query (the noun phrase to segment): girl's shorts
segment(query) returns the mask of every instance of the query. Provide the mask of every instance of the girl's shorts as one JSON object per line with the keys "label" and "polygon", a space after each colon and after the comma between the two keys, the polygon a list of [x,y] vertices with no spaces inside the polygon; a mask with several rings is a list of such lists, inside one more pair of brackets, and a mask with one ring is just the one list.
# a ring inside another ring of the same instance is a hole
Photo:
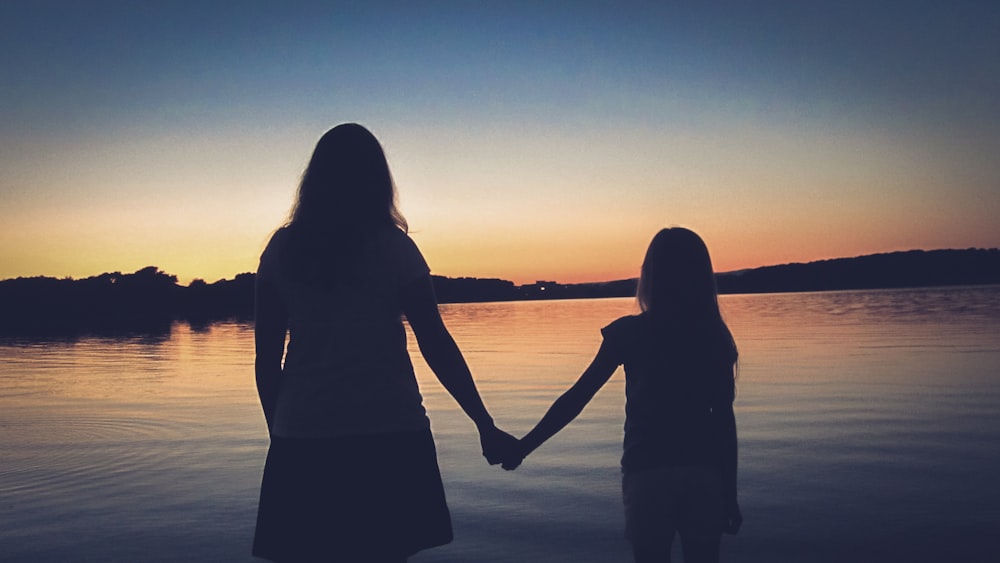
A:
{"label": "girl's shorts", "polygon": [[725,517],[721,473],[717,468],[701,465],[667,466],[624,473],[622,485],[625,511],[626,538],[635,545],[670,546],[675,533],[689,541],[705,541],[717,539],[722,533]]}

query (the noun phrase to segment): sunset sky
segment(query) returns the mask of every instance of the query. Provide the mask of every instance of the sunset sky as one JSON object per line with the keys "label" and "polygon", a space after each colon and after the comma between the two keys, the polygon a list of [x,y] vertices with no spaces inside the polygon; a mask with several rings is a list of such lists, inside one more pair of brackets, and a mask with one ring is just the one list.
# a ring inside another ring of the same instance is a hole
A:
{"label": "sunset sky", "polygon": [[646,245],[658,228],[682,224],[704,235],[719,271],[898,250],[1000,246],[1000,3],[979,1],[593,2],[184,2],[0,0],[0,278],[37,275],[82,277],[155,265],[187,282],[196,277],[212,281],[254,269],[266,239],[286,216],[299,177],[318,137],[335,124],[353,120],[369,127],[386,149],[412,235],[437,275],[573,282],[635,277]]}

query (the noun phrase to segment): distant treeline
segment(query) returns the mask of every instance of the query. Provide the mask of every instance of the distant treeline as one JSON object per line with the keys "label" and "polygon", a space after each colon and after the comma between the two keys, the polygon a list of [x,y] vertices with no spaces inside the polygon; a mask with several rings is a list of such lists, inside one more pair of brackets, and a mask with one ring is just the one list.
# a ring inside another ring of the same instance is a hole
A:
{"label": "distant treeline", "polygon": [[1000,249],[945,250],[896,252],[855,257],[764,267],[717,275],[720,293],[757,293],[827,291],[836,290],[1000,284]]}
{"label": "distant treeline", "polygon": [[129,274],[114,272],[79,280],[44,277],[20,278],[0,281],[0,333],[10,335],[56,334],[86,332],[101,334],[123,332],[157,333],[168,330],[175,320],[185,320],[197,325],[228,318],[251,320],[253,313],[254,274],[239,274],[232,280],[220,280],[211,284],[197,279],[187,286],[178,285],[176,277],[151,266]]}
{"label": "distant treeline", "polygon": [[[151,266],[132,273],[107,273],[80,280],[45,277],[18,278],[0,281],[0,335],[15,335],[141,332],[146,333],[166,332],[174,321],[186,321],[197,328],[224,319],[252,321],[255,274],[245,273],[212,283],[196,279],[187,286],[178,285],[176,277]],[[902,252],[766,267],[717,275],[721,293],[755,293],[990,284],[1000,284],[1000,249],[970,249]],[[436,292],[441,303],[618,297],[635,295],[637,279],[597,283],[565,284],[544,281],[523,285],[500,279],[432,277]]]}

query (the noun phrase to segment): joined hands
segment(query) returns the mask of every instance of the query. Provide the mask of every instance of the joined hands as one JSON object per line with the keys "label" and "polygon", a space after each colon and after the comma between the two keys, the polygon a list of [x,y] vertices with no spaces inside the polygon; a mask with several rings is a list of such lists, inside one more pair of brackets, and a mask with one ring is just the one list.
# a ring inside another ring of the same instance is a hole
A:
{"label": "joined hands", "polygon": [[511,471],[519,467],[530,452],[523,439],[517,439],[514,445],[500,461],[503,469],[507,471]]}
{"label": "joined hands", "polygon": [[523,445],[520,440],[492,425],[491,427],[480,430],[480,439],[483,455],[491,466],[499,464],[506,470],[512,470],[517,468],[526,456]]}

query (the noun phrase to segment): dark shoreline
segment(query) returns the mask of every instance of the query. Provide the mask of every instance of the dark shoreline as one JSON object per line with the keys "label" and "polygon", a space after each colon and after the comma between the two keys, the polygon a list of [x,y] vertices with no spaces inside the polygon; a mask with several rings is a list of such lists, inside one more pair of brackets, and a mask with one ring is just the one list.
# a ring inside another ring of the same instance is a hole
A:
{"label": "dark shoreline", "polygon": [[[78,280],[46,277],[19,278],[0,281],[0,336],[19,336],[99,334],[167,334],[174,321],[187,321],[196,329],[220,320],[252,321],[255,274],[245,273],[212,283],[196,280],[187,286],[178,285],[176,277],[151,266],[129,274],[115,272]],[[962,250],[907,251],[758,268],[717,274],[717,282],[721,294],[800,292],[1000,284],[1000,249],[968,249]],[[547,280],[519,286],[508,280],[432,276],[439,303],[454,303],[627,297],[635,295],[636,278],[594,283],[564,284]]]}

